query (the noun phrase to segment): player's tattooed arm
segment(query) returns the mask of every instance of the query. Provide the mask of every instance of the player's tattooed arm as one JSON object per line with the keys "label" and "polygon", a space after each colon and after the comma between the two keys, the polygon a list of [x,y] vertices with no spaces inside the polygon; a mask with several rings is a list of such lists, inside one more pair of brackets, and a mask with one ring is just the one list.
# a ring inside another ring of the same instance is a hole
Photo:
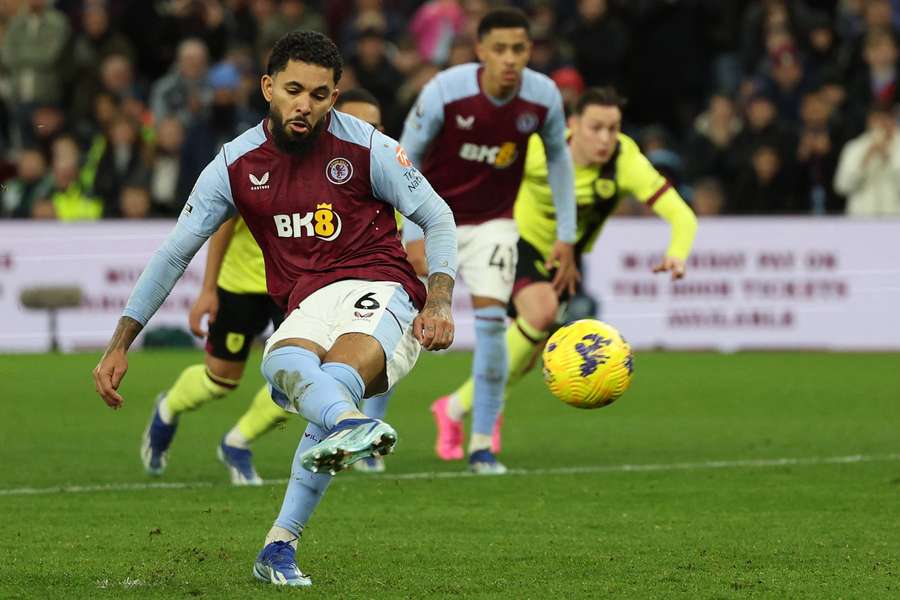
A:
{"label": "player's tattooed arm", "polygon": [[128,368],[127,351],[142,328],[139,322],[129,317],[123,316],[119,320],[115,331],[100,361],[93,371],[93,377],[96,391],[110,408],[119,409],[124,400],[117,390]]}
{"label": "player's tattooed arm", "polygon": [[414,334],[424,348],[428,350],[439,350],[448,348],[453,343],[454,333],[454,326],[451,313],[452,295],[455,280],[447,274],[438,272],[431,275],[428,280],[428,294],[425,305],[413,323]]}

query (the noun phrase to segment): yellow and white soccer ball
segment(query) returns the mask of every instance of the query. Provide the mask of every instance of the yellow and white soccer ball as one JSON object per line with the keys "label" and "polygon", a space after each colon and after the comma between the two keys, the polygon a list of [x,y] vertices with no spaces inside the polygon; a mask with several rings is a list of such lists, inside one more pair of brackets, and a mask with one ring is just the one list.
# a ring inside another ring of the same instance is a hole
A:
{"label": "yellow and white soccer ball", "polygon": [[633,354],[630,346],[616,329],[607,323],[592,319],[584,319],[569,323],[558,330],[550,337],[543,352],[543,371],[545,382],[552,393],[563,402],[578,408],[599,408],[610,404],[620,397],[629,387],[633,372]]}

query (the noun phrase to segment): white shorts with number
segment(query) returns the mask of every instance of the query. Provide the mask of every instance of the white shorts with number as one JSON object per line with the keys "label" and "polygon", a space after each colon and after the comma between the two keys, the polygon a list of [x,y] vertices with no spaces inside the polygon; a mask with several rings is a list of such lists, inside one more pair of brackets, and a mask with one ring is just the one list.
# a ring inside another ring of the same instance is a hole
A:
{"label": "white shorts with number", "polygon": [[514,219],[497,219],[474,225],[457,226],[458,250],[458,272],[473,296],[492,298],[507,303],[510,297],[515,279],[517,254],[518,230]]}
{"label": "white shorts with number", "polygon": [[305,298],[296,309],[289,314],[281,325],[266,342],[265,353],[269,352],[273,345],[285,339],[298,338],[309,340],[329,350],[340,336],[347,333],[360,333],[372,336],[379,342],[385,354],[388,388],[392,387],[412,369],[419,355],[420,345],[413,335],[411,327],[417,311],[403,287],[398,283],[381,281],[345,280],[330,284]]}

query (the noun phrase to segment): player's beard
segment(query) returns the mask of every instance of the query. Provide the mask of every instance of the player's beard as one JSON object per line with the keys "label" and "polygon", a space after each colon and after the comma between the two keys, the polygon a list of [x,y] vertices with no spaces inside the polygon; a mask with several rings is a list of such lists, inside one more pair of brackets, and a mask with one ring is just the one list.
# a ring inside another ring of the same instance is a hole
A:
{"label": "player's beard", "polygon": [[[322,130],[325,119],[321,119],[316,125],[311,127],[308,121],[301,119],[295,119],[285,122],[279,111],[275,107],[270,107],[269,117],[273,141],[278,149],[286,153],[297,156],[301,156],[307,153],[314,145]],[[293,121],[302,122],[309,129],[305,135],[299,136],[289,134],[285,128],[287,124]]]}

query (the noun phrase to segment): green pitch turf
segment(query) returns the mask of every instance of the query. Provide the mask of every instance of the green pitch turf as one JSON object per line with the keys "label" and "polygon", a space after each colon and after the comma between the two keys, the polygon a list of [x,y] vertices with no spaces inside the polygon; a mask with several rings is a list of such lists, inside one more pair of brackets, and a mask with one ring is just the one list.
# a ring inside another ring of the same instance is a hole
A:
{"label": "green pitch turf", "polygon": [[[138,456],[139,439],[155,394],[202,354],[195,352],[137,352],[123,387],[125,408],[113,413],[95,395],[90,373],[98,355],[0,356],[0,598],[259,598],[283,593],[310,598],[810,598],[900,598],[900,355],[638,353],[633,387],[618,403],[598,411],[578,411],[553,400],[535,374],[522,383],[508,407],[502,458],[517,473],[497,478],[449,477],[464,465],[442,463],[433,456],[429,404],[436,395],[450,390],[468,369],[468,355],[425,356],[397,393],[388,417],[401,435],[397,453],[389,458],[386,478],[346,472],[337,477],[300,543],[299,564],[315,581],[312,590],[279,590],[253,581],[251,565],[282,499],[283,481],[255,489],[232,489],[213,453],[220,437],[244,410],[260,382],[257,354],[252,356],[247,379],[235,395],[183,418],[164,479],[152,480],[143,474]],[[260,440],[254,448],[262,477],[285,479],[302,427],[298,420]],[[186,483],[174,489],[147,488],[146,482]]]}

